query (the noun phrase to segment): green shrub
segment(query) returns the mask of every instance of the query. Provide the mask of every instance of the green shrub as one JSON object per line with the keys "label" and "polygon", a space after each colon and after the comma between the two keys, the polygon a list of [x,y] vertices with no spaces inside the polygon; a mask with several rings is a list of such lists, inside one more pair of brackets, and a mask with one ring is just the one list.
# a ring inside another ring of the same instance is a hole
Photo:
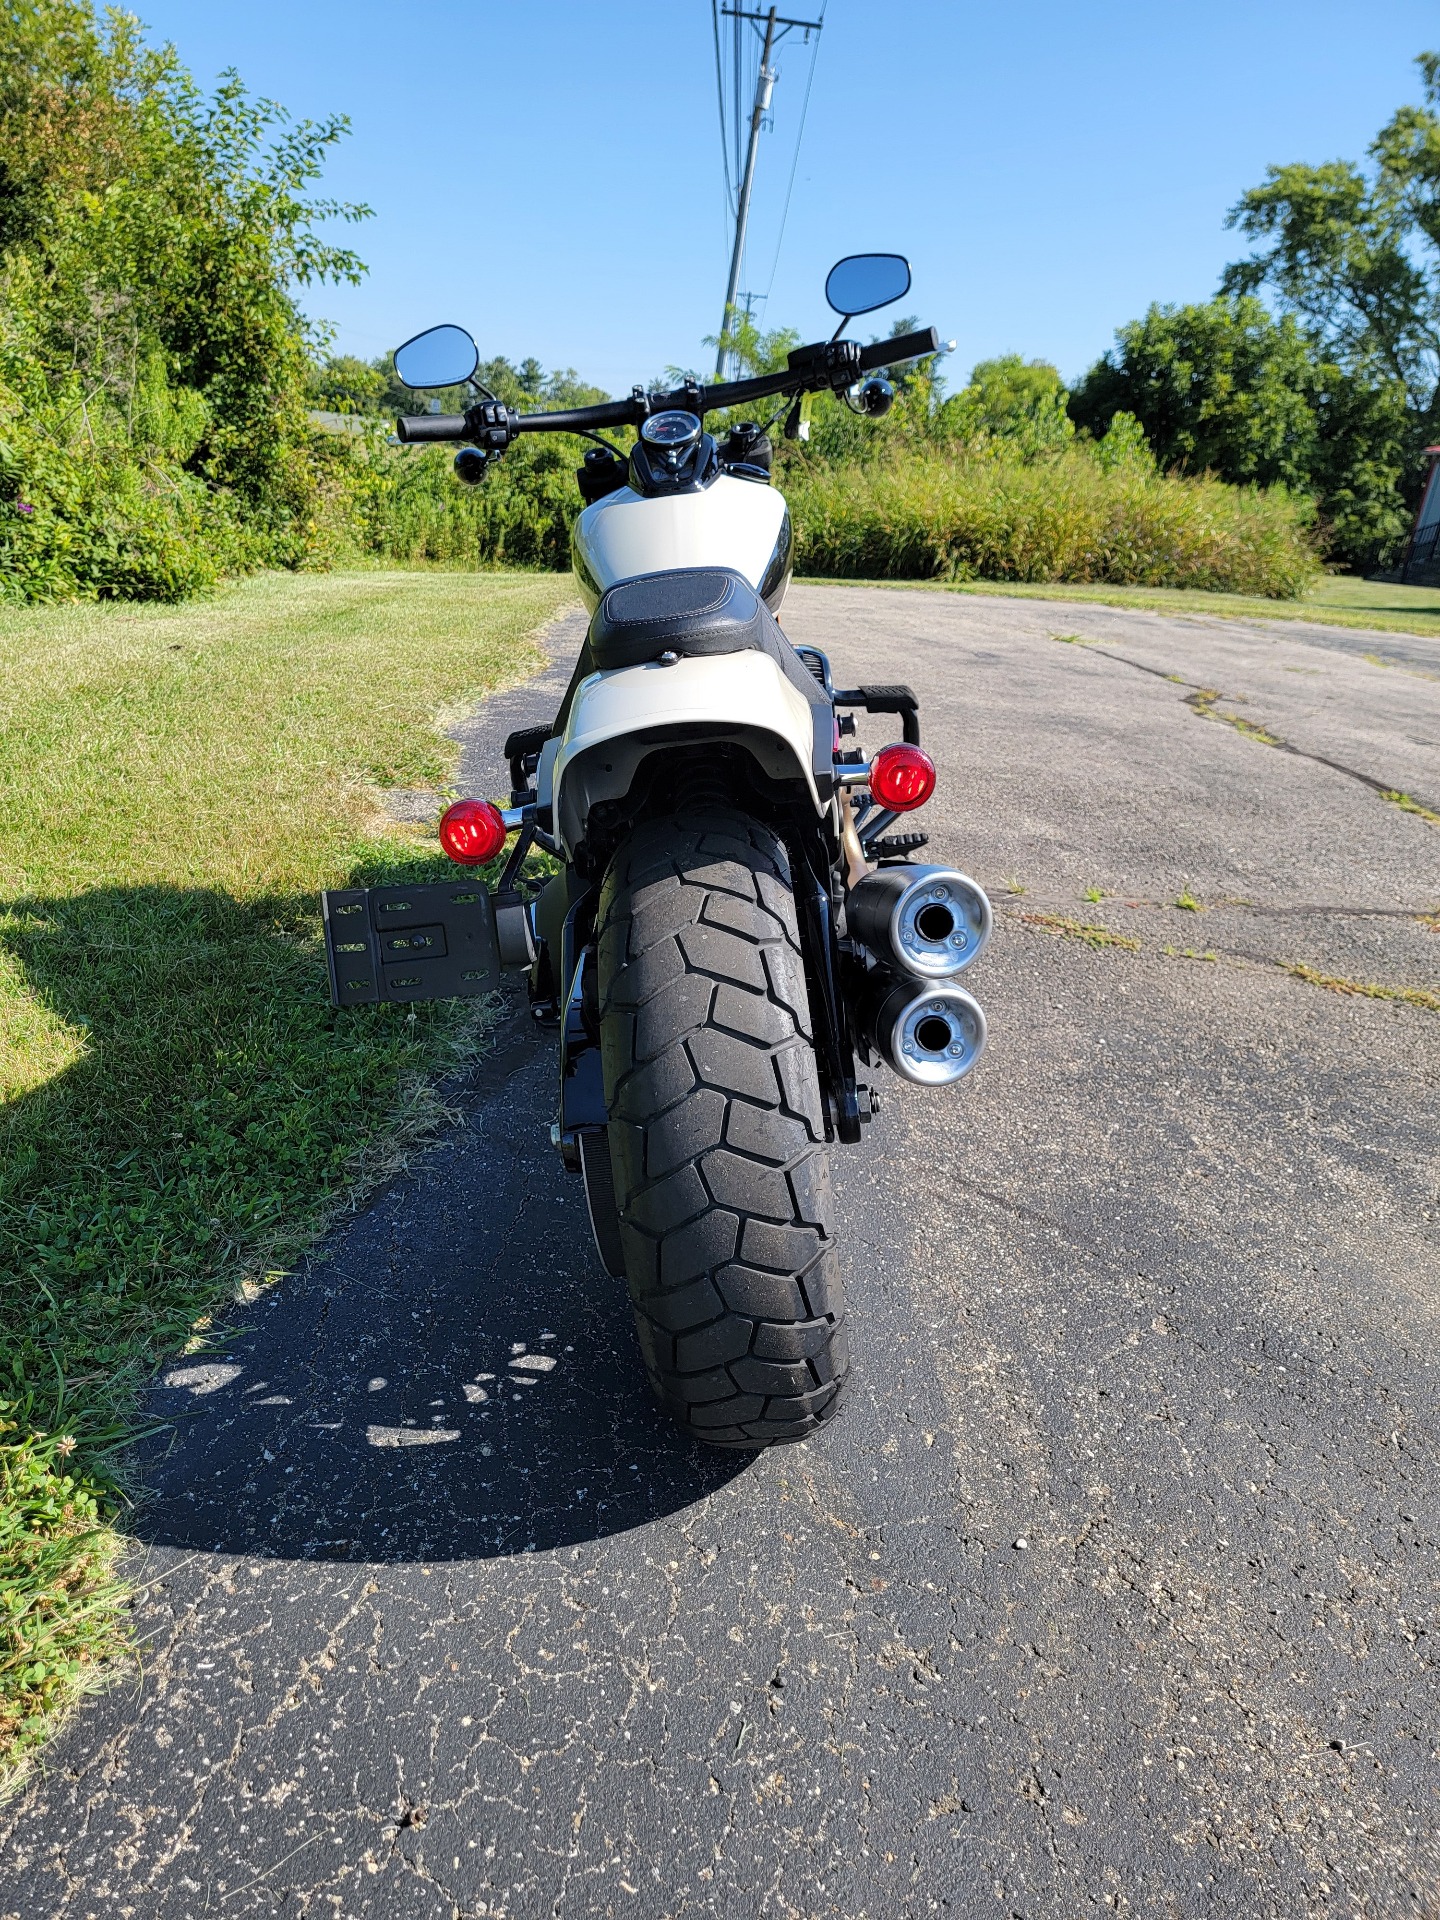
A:
{"label": "green shrub", "polygon": [[262,529],[244,520],[233,496],[208,485],[185,466],[203,434],[207,408],[199,395],[169,386],[158,354],[139,366],[125,413],[105,391],[88,390],[79,373],[47,377],[12,310],[0,339],[0,603],[31,603],[77,598],[176,601],[214,584],[218,577],[270,557]]}
{"label": "green shrub", "polygon": [[1233,488],[1215,481],[1158,475],[1147,458],[1117,458],[1104,465],[1090,449],[1076,449],[1044,462],[1028,462],[998,443],[965,455],[918,451],[884,464],[828,466],[799,460],[788,463],[785,482],[797,531],[797,568],[804,573],[853,578],[924,578],[1161,585],[1287,597],[1301,595],[1319,573],[1308,504],[1278,489]]}
{"label": "green shrub", "polygon": [[[895,434],[862,462],[787,448],[777,474],[794,518],[799,571],[842,578],[976,579],[1194,587],[1286,598],[1300,596],[1319,574],[1309,503],[1280,489],[1263,490],[1160,474],[1137,422],[1121,414],[1104,440],[1038,462],[1008,441],[985,439],[972,448],[952,451]],[[446,448],[389,448],[377,438],[353,447],[336,443],[335,539],[379,561],[485,569],[506,566],[564,569],[569,563],[569,527],[579,507],[572,440],[521,440],[476,488],[458,483]]]}
{"label": "green shrub", "polygon": [[305,196],[344,120],[286,126],[282,109],[250,98],[232,74],[206,99],[169,49],[146,47],[134,16],[114,10],[101,21],[91,0],[4,0],[0,25],[0,600],[116,597],[174,600],[248,565],[303,565],[314,552],[320,477],[305,416],[313,336],[294,299],[295,285],[359,277],[359,262],[312,231],[317,214],[364,212],[314,203]]}
{"label": "green shrub", "polygon": [[563,570],[570,564],[569,526],[582,505],[574,476],[579,455],[573,438],[523,439],[494,464],[482,483],[471,487],[458,481],[453,470],[453,451],[442,447],[391,448],[374,439],[350,449],[349,470],[340,481],[349,535],[360,552],[385,562],[489,569],[507,567]]}
{"label": "green shrub", "polygon": [[1090,369],[1068,400],[1076,425],[1099,437],[1120,409],[1137,419],[1161,463],[1194,474],[1206,473],[1236,484],[1280,485],[1316,497],[1327,550],[1337,561],[1361,569],[1390,563],[1403,546],[1409,525],[1406,495],[1418,478],[1423,422],[1407,421],[1405,385],[1376,360],[1338,364],[1290,313],[1276,317],[1253,295],[1235,295],[1181,307],[1152,306],[1143,318],[1118,329],[1115,347]]}
{"label": "green shrub", "polygon": [[985,434],[1008,441],[1026,456],[1036,457],[1063,449],[1073,439],[1075,430],[1067,411],[1069,396],[1057,370],[1045,361],[1026,362],[1016,353],[976,364],[966,387],[937,406],[933,430],[939,440],[968,443]]}

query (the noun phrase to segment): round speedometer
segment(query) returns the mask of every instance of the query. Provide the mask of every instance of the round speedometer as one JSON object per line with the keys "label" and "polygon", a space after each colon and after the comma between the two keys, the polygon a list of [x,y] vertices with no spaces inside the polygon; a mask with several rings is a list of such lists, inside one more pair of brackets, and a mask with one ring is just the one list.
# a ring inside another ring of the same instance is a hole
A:
{"label": "round speedometer", "polygon": [[687,411],[675,409],[658,412],[646,418],[640,428],[641,437],[647,444],[669,451],[676,451],[693,445],[701,436],[702,424],[698,417]]}

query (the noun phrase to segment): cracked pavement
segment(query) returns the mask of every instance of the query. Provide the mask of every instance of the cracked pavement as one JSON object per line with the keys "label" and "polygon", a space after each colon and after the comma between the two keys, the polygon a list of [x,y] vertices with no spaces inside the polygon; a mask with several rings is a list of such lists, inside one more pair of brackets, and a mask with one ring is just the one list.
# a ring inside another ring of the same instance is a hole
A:
{"label": "cracked pavement", "polygon": [[[791,637],[828,646],[841,681],[911,681],[941,774],[929,852],[981,878],[998,906],[994,943],[967,980],[991,1016],[990,1054],[954,1094],[888,1087],[862,1147],[834,1153],[857,1366],[846,1414],[816,1441],[751,1460],[690,1451],[650,1408],[622,1294],[592,1255],[581,1193],[551,1153],[552,1060],[515,1013],[459,1097],[463,1119],[248,1316],[224,1351],[177,1364],[158,1388],[134,1571],[144,1661],[77,1714],[25,1795],[0,1812],[4,1920],[261,1915],[422,1920],[547,1916],[1014,1916],[1433,1917],[1440,1909],[1440,1707],[1436,1684],[1437,1071],[1440,1056],[1440,826],[1381,791],[1440,813],[1440,645],[1400,637],[912,591],[801,587],[785,606]],[[465,723],[466,784],[496,792],[503,732],[552,711],[577,634],[574,616],[551,631],[557,667]]]}

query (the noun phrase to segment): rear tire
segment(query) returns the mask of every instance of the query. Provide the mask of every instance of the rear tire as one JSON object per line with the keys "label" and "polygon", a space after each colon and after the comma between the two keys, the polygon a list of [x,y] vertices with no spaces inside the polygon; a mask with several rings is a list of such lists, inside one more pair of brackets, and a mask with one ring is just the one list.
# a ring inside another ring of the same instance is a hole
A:
{"label": "rear tire", "polygon": [[788,858],[777,836],[733,809],[708,804],[638,826],[613,859],[603,885],[597,934],[597,966],[608,1132],[626,1274],[642,1351],[656,1396],[689,1435],[712,1446],[751,1448],[807,1437],[835,1413],[849,1364],[823,1119]]}

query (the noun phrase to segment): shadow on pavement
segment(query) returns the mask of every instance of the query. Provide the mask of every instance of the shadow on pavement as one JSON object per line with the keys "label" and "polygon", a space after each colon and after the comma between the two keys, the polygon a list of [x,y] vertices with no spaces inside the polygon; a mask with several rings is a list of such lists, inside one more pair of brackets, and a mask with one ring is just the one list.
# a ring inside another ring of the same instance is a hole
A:
{"label": "shadow on pavement", "polygon": [[693,1448],[654,1407],[639,1358],[623,1284],[605,1275],[593,1250],[580,1182],[564,1174],[548,1141],[554,1068],[549,1052],[524,1043],[509,1047],[510,1072],[497,1074],[461,1134],[421,1160],[414,1175],[344,1229],[322,1259],[263,1298],[251,1327],[219,1351],[175,1363],[153,1391],[150,1408],[157,1430],[141,1452],[148,1493],[132,1531],[142,1540],[167,1547],[277,1558],[388,1562],[474,1559],[561,1547],[635,1528],[704,1497],[745,1470],[751,1457]]}

